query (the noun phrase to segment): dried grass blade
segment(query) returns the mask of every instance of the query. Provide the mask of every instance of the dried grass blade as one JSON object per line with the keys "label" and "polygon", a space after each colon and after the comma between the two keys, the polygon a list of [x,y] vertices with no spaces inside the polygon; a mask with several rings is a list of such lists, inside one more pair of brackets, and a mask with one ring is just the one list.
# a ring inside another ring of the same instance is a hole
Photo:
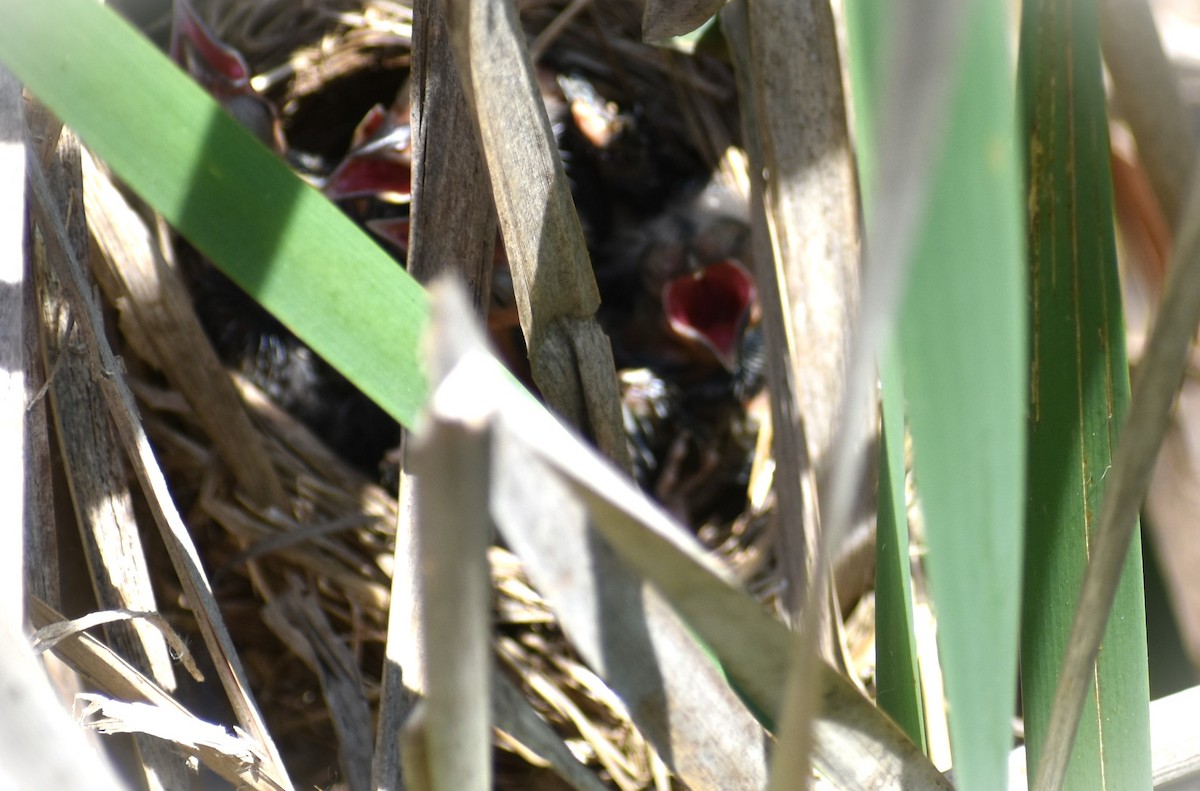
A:
{"label": "dried grass blade", "polygon": [[76,310],[77,326],[89,350],[100,387],[131,463],[143,488],[173,564],[196,615],[199,626],[231,704],[241,723],[260,744],[272,771],[286,783],[286,771],[253,698],[242,666],[221,615],[194,544],[173,503],[163,474],[155,459],[121,368],[105,337],[103,323],[88,287],[81,265],[72,252],[62,218],[56,213],[54,201],[41,168],[35,165],[30,171],[35,214],[47,230],[46,241],[50,261],[58,268],[69,301]]}
{"label": "dried grass blade", "polygon": [[150,611],[108,610],[91,613],[76,619],[49,624],[38,629],[33,636],[33,646],[35,651],[42,652],[52,648],[60,642],[85,630],[98,625],[124,621],[144,621],[158,632],[192,677],[198,681],[203,681],[204,677],[195,662],[185,642],[160,613]]}
{"label": "dried grass blade", "polygon": [[599,295],[579,220],[536,81],[513,2],[484,0],[444,0],[450,37],[464,90],[476,115],[513,280],[519,317],[528,349],[533,378],[549,404],[575,426],[594,437],[601,449],[625,469],[629,465],[611,346],[594,318]]}
{"label": "dried grass blade", "polygon": [[83,725],[105,734],[126,733],[150,735],[174,745],[185,752],[198,755],[202,753],[219,756],[216,762],[224,765],[231,764],[239,768],[231,774],[238,778],[261,769],[264,758],[259,752],[259,744],[235,727],[232,734],[224,726],[207,722],[172,707],[159,707],[149,703],[117,701],[95,693],[80,693],[76,701],[86,704],[79,715]]}
{"label": "dried grass blade", "polygon": [[80,620],[73,621],[40,599],[34,598],[30,600],[29,619],[32,626],[41,634],[50,634],[54,639],[35,645],[35,649],[51,651],[103,693],[119,699],[144,701],[160,706],[175,706],[181,711],[185,710],[170,694],[135,668],[124,658],[89,634],[72,629],[59,640],[59,631]]}

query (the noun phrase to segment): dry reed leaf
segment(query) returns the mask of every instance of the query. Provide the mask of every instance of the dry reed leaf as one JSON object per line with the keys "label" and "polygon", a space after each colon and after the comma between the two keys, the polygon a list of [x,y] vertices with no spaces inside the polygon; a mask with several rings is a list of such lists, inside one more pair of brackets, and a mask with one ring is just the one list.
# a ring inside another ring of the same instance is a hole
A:
{"label": "dry reed leaf", "polygon": [[513,5],[497,5],[477,0],[452,0],[446,4],[447,24],[463,87],[477,118],[500,224],[512,272],[519,317],[526,341],[533,377],[547,402],[567,420],[593,437],[603,452],[626,469],[629,465],[611,346],[594,318],[599,296],[583,234]]}
{"label": "dry reed leaf", "polygon": [[418,281],[427,284],[447,270],[459,273],[476,310],[486,318],[491,297],[493,253],[496,242],[496,218],[489,192],[488,170],[475,128],[475,122],[455,68],[441,0],[415,0],[412,82],[413,199],[408,270]]}
{"label": "dry reed leaf", "polygon": [[[760,125],[757,102],[746,100],[762,91],[755,83],[758,67],[751,59],[751,40],[746,5],[740,2],[725,7],[721,17],[730,45],[741,101],[743,133],[749,161],[752,253],[763,312],[762,327],[768,362],[766,372],[770,402],[775,471],[772,479],[782,483],[774,487],[780,551],[786,588],[785,611],[794,616],[812,577],[820,521],[816,474],[809,449],[798,381],[796,341],[790,319],[791,303],[781,262],[776,256],[766,209],[766,186],[761,174],[765,165],[765,155],[756,131]],[[827,623],[821,625],[821,652],[828,657],[835,656]]]}
{"label": "dry reed leaf", "polygon": [[823,476],[837,427],[853,327],[856,322],[860,274],[860,239],[857,178],[847,122],[847,114],[834,20],[829,3],[823,0],[747,2],[750,93],[743,96],[743,106],[752,105],[757,139],[748,149],[762,152],[753,172],[767,174],[762,197],[774,255],[761,262],[759,281],[775,275],[786,288],[785,314],[794,347],[787,349],[796,377],[800,411],[812,464]]}
{"label": "dry reed leaf", "polygon": [[[46,374],[40,360],[39,313],[36,289],[31,282],[24,290],[23,320],[24,370],[26,393],[24,455],[24,544],[26,595],[58,601],[61,589],[58,540],[55,524],[53,487],[46,484],[52,476],[46,397]],[[30,100],[25,103],[25,126],[29,141],[28,149],[37,148],[39,141],[34,129],[42,129],[57,135],[62,126],[40,105]],[[0,164],[0,172],[13,189],[24,189],[24,181],[5,171],[6,164]],[[20,468],[0,461],[0,469],[9,469],[14,481]],[[9,305],[1,305],[0,311],[15,317]],[[7,205],[7,198],[0,198],[0,208]],[[20,117],[12,116],[12,123],[21,123]],[[0,117],[8,113],[0,107]],[[0,482],[0,493],[7,484]],[[0,351],[1,358],[10,351]],[[26,261],[25,272],[31,271]],[[0,244],[7,244],[9,240],[3,239]],[[0,237],[7,232],[0,229]]]}

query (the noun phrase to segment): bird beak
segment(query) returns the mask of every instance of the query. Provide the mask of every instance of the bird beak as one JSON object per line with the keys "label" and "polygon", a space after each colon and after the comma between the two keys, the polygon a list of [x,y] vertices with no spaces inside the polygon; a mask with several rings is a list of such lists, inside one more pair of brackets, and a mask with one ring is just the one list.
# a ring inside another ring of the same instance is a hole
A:
{"label": "bird beak", "polygon": [[724,259],[694,272],[669,280],[663,288],[662,297],[664,312],[672,329],[682,337],[698,342],[709,350],[728,371],[734,371],[739,361],[738,347],[757,298],[756,287],[749,271],[735,259]]}

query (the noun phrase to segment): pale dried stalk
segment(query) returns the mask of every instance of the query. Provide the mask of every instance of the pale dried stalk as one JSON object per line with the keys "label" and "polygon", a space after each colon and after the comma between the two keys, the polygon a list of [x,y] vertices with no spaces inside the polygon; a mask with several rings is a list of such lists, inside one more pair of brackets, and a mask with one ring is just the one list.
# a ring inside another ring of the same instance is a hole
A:
{"label": "pale dried stalk", "polygon": [[456,358],[463,333],[473,333],[461,296],[444,281],[437,290],[450,293],[433,302],[433,355],[429,366],[432,383],[428,420],[412,437],[412,467],[416,477],[418,590],[425,660],[427,752],[432,791],[488,791],[491,787],[491,680],[491,580],[487,552],[493,534],[488,507],[488,481],[492,472],[490,401],[452,387],[461,367]]}
{"label": "pale dried stalk", "polygon": [[[492,295],[492,274],[497,223],[490,195],[487,169],[471,112],[455,68],[440,0],[416,0],[413,6],[411,100],[413,153],[409,272],[424,285],[443,272],[458,274],[479,314],[486,317]],[[417,531],[412,499],[414,484],[409,468],[407,436],[402,447],[400,507],[398,512],[387,641],[372,780],[377,789],[392,789],[402,785],[398,734],[415,701],[413,691],[426,689],[425,661],[420,652],[423,630],[417,586]]]}

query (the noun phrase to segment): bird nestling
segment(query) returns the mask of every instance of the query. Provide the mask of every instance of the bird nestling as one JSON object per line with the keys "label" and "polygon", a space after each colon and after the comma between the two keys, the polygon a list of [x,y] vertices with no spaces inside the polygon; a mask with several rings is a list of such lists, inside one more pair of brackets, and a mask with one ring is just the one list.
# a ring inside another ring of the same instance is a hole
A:
{"label": "bird nestling", "polygon": [[743,363],[743,344],[759,317],[756,286],[746,263],[749,259],[749,235],[745,205],[726,185],[714,180],[691,198],[675,203],[653,220],[619,229],[595,267],[602,298],[600,318],[610,335],[618,368],[649,368],[660,376],[683,385],[734,375]]}

